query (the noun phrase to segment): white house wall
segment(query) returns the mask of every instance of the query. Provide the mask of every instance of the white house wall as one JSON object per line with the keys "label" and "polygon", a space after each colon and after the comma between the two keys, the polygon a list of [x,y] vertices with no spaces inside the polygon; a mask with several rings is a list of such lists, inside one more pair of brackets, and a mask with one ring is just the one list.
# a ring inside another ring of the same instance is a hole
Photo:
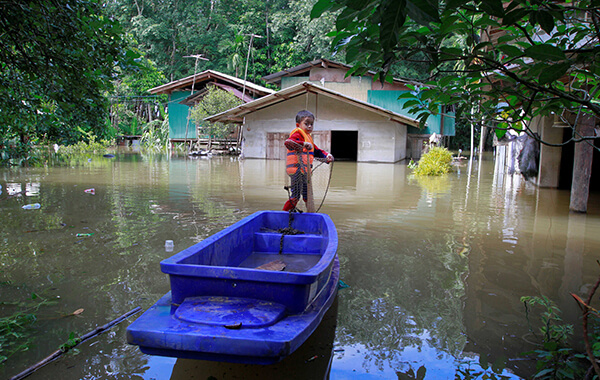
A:
{"label": "white house wall", "polygon": [[[314,130],[345,131],[358,131],[358,141],[357,162],[396,162],[406,157],[406,126],[390,120],[375,113],[324,95],[306,94],[251,113],[246,116],[243,128],[243,135],[244,139],[243,152],[245,158],[266,158],[267,140],[267,133],[276,132],[290,133],[295,126],[295,116],[301,109],[307,109],[313,113],[316,118]],[[327,149],[330,147],[321,147]]]}
{"label": "white house wall", "polygon": [[334,91],[364,102],[367,102],[368,98],[368,91],[372,89],[372,81],[370,77],[350,77],[350,83],[341,82],[323,81],[325,82],[309,80],[309,77],[305,76],[303,77],[290,77],[282,78],[282,84],[281,88],[284,89],[303,82],[309,82],[316,85],[321,86]]}

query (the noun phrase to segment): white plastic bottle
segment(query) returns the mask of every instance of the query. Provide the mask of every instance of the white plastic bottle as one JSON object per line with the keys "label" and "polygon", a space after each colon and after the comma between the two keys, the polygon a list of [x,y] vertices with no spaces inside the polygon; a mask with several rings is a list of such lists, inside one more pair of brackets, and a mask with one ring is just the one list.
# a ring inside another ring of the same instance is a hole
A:
{"label": "white plastic bottle", "polygon": [[24,209],[37,209],[41,208],[41,205],[39,203],[36,203],[32,204],[28,204],[21,207]]}

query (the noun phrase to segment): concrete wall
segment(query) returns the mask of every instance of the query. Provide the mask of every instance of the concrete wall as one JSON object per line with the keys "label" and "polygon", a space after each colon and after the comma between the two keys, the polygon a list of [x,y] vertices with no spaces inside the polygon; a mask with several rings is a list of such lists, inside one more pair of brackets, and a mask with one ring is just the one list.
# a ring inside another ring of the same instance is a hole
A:
{"label": "concrete wall", "polygon": [[[562,152],[562,148],[540,144],[540,158],[539,171],[537,179],[537,186],[555,188],[559,186],[560,171]],[[539,134],[542,140],[554,144],[558,144],[562,143],[563,137],[563,128],[553,127],[554,121],[554,117],[535,117],[531,123],[531,128]]]}
{"label": "concrete wall", "polygon": [[286,77],[282,78],[281,89],[284,89],[303,82],[309,82],[314,84],[362,101],[367,103],[368,91],[370,91],[372,86],[372,81],[370,77],[351,77],[350,83],[344,82],[340,82],[326,81],[322,84],[321,81],[310,81],[308,76],[303,77]]}
{"label": "concrete wall", "polygon": [[266,158],[267,138],[267,133],[274,132],[289,133],[295,126],[295,115],[299,110],[306,109],[314,113],[316,118],[314,131],[330,131],[334,130],[353,131],[358,131],[358,143],[357,162],[387,162],[391,163],[404,159],[406,155],[406,126],[389,120],[383,116],[323,95],[305,94],[255,112],[246,116],[243,132],[244,139],[243,148],[243,154],[245,158]]}

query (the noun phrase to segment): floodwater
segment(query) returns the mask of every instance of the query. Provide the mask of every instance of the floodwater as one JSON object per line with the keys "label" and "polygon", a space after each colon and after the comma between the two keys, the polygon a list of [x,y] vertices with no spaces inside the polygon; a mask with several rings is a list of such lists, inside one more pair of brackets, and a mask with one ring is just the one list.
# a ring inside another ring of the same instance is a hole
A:
{"label": "floodwater", "polygon": [[[453,173],[441,178],[413,178],[406,164],[334,163],[328,193],[320,211],[330,215],[338,230],[342,281],[350,287],[340,289],[336,302],[315,334],[293,355],[275,366],[249,366],[148,356],[126,343],[125,330],[134,316],[80,346],[32,374],[29,379],[203,379],[212,378],[395,379],[425,373],[425,379],[462,378],[469,369],[491,374],[495,371],[511,378],[529,378],[536,364],[522,353],[536,348],[540,337],[530,332],[521,296],[548,296],[562,309],[564,320],[578,324],[579,310],[569,293],[585,296],[600,274],[597,261],[600,250],[600,194],[591,194],[588,215],[569,214],[569,192],[536,188],[516,175],[497,170],[492,159],[462,163]],[[8,378],[41,360],[67,341],[71,333],[79,337],[139,306],[145,310],[169,290],[168,278],[160,272],[160,261],[258,210],[280,210],[286,198],[284,162],[220,157],[193,159],[119,152],[114,159],[97,156],[72,161],[68,166],[0,169],[0,318],[15,312],[15,301],[38,305],[36,322],[24,331],[32,334],[27,351],[14,354],[0,368],[0,378]],[[40,210],[23,210],[23,204],[41,203]],[[173,240],[175,248],[171,253],[165,249],[165,240]],[[534,309],[529,317],[534,325],[539,320]],[[316,188],[317,203],[324,192]]]}

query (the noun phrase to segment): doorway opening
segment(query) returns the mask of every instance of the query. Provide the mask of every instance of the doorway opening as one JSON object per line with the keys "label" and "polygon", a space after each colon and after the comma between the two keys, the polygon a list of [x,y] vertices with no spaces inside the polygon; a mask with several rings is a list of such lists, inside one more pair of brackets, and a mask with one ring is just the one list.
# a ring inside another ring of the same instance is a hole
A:
{"label": "doorway opening", "polygon": [[357,161],[358,141],[358,131],[331,131],[331,153],[335,158],[336,161]]}

